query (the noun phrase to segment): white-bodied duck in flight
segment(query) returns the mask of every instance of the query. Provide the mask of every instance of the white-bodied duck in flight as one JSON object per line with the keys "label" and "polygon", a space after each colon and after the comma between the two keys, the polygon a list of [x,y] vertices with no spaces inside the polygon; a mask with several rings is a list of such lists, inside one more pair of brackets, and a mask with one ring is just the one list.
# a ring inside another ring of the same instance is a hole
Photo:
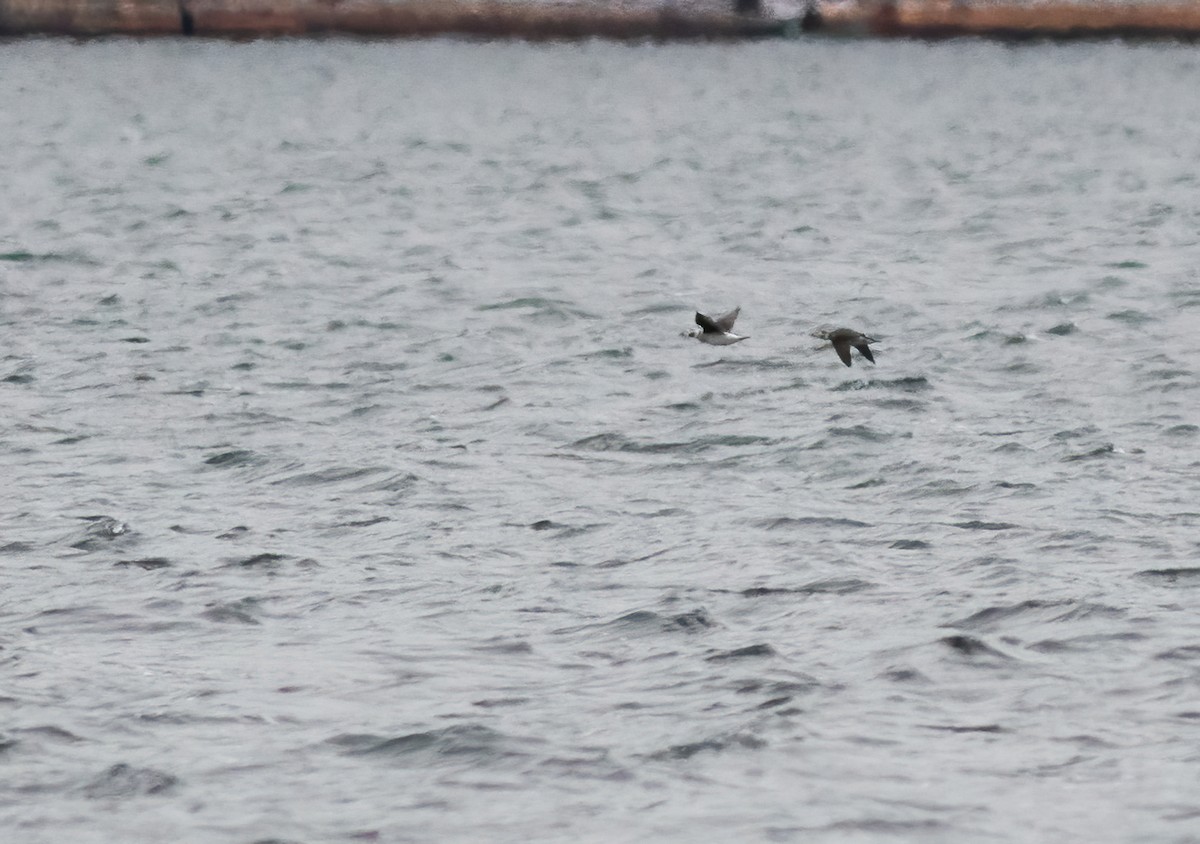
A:
{"label": "white-bodied duck in flight", "polygon": [[701,342],[713,345],[730,345],[743,340],[748,339],[748,335],[736,335],[732,330],[735,322],[740,312],[740,306],[723,315],[713,318],[697,311],[695,315],[695,321],[698,327],[690,330],[688,336],[696,338]]}

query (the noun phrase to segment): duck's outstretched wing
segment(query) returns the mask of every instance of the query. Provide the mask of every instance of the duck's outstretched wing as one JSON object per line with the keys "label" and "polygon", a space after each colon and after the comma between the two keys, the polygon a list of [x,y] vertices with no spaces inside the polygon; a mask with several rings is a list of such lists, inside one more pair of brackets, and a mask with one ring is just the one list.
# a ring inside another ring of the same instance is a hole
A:
{"label": "duck's outstretched wing", "polygon": [[852,366],[850,348],[850,342],[843,338],[832,340],[833,347],[844,364],[849,367]]}
{"label": "duck's outstretched wing", "polygon": [[731,332],[735,322],[740,312],[740,305],[731,311],[713,320],[720,331]]}
{"label": "duck's outstretched wing", "polygon": [[[876,363],[868,343],[871,338],[865,338],[863,342],[855,344],[854,347],[868,360],[873,363]],[[849,354],[847,349],[847,356]]]}
{"label": "duck's outstretched wing", "polygon": [[710,317],[697,311],[695,314],[695,322],[706,332],[722,333],[726,330],[720,326],[719,321],[715,321]]}

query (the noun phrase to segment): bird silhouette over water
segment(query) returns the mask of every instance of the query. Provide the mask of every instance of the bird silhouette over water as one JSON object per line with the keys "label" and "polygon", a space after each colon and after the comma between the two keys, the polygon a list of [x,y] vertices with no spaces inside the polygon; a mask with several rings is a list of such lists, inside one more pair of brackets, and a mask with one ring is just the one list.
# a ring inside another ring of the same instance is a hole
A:
{"label": "bird silhouette over water", "polygon": [[690,330],[686,335],[695,338],[701,342],[713,345],[730,345],[748,338],[748,335],[736,335],[732,330],[735,322],[740,312],[740,306],[715,319],[697,311],[695,315],[695,321],[698,327]]}
{"label": "bird silhouette over water", "polygon": [[839,357],[848,368],[852,365],[851,348],[857,349],[861,355],[874,364],[875,360],[868,343],[879,342],[874,338],[870,337],[858,331],[847,328],[838,328],[836,329],[819,329],[813,336],[830,341]]}

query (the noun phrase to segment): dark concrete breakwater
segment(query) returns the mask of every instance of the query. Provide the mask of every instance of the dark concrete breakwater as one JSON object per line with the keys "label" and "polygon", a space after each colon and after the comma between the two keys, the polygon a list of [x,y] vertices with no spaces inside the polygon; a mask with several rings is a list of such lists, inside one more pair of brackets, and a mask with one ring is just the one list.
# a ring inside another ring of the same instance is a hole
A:
{"label": "dark concrete breakwater", "polygon": [[[973,5],[962,0],[900,3],[870,2],[824,9],[814,2],[803,17],[783,19],[750,13],[715,13],[675,6],[651,7],[557,6],[495,2],[340,0],[0,0],[0,35],[55,34],[73,36],[133,35],[189,35],[242,38],[341,34],[370,37],[428,37],[446,35],[488,38],[561,39],[736,39],[791,36],[805,31],[844,36],[938,38],[983,37],[1010,40],[1105,38],[1200,40],[1200,4],[1139,5],[1063,3]],[[743,6],[756,10],[757,2]]]}
{"label": "dark concrete breakwater", "polygon": [[598,7],[554,7],[496,2],[468,2],[343,0],[0,0],[0,34],[58,34],[88,36],[114,34],[145,35],[170,34],[241,37],[341,34],[386,37],[422,37],[456,35],[492,38],[564,39],[581,38],[629,39],[744,38],[782,35],[796,23],[763,17],[732,14],[702,14],[674,9],[617,9]]}

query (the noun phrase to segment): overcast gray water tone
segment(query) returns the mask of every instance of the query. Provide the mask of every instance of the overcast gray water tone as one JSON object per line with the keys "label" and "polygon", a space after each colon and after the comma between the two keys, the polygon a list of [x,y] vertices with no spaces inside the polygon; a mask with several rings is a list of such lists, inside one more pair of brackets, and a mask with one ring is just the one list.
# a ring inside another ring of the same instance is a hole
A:
{"label": "overcast gray water tone", "polygon": [[[0,828],[5,842],[1098,842],[1200,842],[1200,96],[1200,53],[1189,47],[798,42],[678,45],[30,40],[0,44],[0,400]],[[684,336],[696,309],[716,315],[741,305],[737,346],[711,347]],[[848,325],[879,340],[848,369],[811,331]]]}

